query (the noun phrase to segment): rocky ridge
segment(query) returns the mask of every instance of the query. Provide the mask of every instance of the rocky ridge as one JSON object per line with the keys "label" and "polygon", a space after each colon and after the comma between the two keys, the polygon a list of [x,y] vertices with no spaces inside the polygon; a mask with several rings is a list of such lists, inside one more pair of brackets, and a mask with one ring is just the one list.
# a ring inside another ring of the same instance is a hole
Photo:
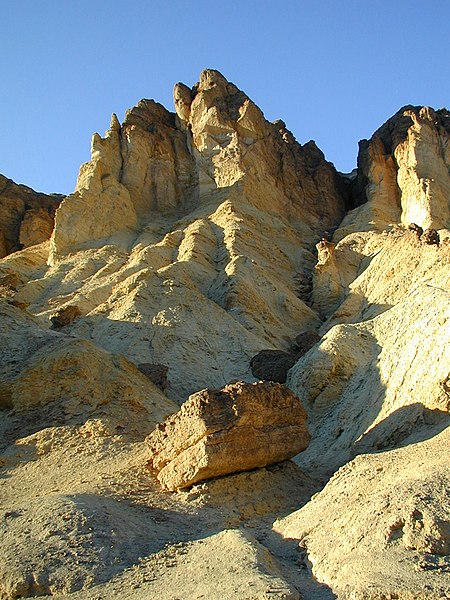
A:
{"label": "rocky ridge", "polygon": [[[201,592],[212,598],[442,598],[449,594],[449,513],[446,472],[448,457],[450,330],[449,112],[422,107],[405,106],[360,147],[356,179],[341,176],[312,142],[300,146],[281,120],[270,124],[249,97],[216,71],[206,69],[192,88],[177,83],[174,92],[175,114],[151,100],[141,100],[120,123],[114,114],[106,136],[93,135],[91,161],[81,167],[76,190],[58,205],[52,239],[11,253],[0,261],[2,362],[0,388],[3,474],[0,494],[3,511],[0,592],[3,598],[46,594],[74,599],[94,595],[113,597],[173,597],[183,588],[187,599]],[[188,395],[225,386],[233,381],[254,382],[251,359],[270,350],[286,361],[287,385],[300,399],[308,415],[311,444],[294,461],[198,483],[188,491],[164,492],[148,467],[148,435],[171,413],[181,414]],[[157,388],[145,373],[158,367]],[[215,555],[221,552],[235,558],[224,565]],[[191,581],[192,564],[199,566],[199,575]],[[2,214],[13,210],[2,201]]]}

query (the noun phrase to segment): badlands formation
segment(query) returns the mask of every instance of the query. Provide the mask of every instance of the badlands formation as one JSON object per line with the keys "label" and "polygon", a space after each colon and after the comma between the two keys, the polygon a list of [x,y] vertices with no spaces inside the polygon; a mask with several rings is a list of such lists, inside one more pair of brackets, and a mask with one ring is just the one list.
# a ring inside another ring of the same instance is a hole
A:
{"label": "badlands formation", "polygon": [[106,136],[93,135],[90,161],[81,167],[75,192],[68,197],[46,196],[0,177],[0,411],[0,597],[4,599],[49,595],[61,599],[316,599],[401,600],[450,598],[450,301],[450,113],[425,107],[405,106],[359,147],[358,168],[350,176],[338,173],[312,141],[300,146],[281,120],[269,124],[256,104],[215,70],[205,70],[193,89],[178,83],[174,90],[175,114],[149,99],[128,111],[122,125],[114,114]]}

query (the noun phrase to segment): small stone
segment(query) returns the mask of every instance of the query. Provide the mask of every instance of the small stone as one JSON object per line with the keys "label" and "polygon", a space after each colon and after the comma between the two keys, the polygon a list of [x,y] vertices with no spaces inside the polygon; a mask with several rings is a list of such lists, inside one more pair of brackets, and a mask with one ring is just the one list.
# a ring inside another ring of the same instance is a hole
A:
{"label": "small stone", "polygon": [[52,324],[52,329],[58,329],[66,326],[73,322],[75,319],[81,315],[81,311],[78,306],[74,305],[69,305],[59,310],[50,317]]}
{"label": "small stone", "polygon": [[426,229],[420,237],[421,242],[422,242],[429,245],[438,245],[439,247],[440,242],[440,238],[439,234],[436,230],[432,229]]}

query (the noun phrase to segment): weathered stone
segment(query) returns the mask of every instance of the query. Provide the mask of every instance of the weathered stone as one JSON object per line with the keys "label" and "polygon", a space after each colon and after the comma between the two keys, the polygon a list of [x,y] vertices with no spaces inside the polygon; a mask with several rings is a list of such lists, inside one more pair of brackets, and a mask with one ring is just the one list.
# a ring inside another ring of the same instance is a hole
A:
{"label": "weathered stone", "polygon": [[288,370],[295,364],[297,356],[295,353],[289,353],[279,350],[268,350],[262,350],[252,358],[250,364],[253,376],[261,380],[267,380],[285,384]]}
{"label": "weathered stone", "polygon": [[415,232],[418,238],[420,238],[423,233],[423,228],[414,223],[412,223],[408,226],[408,230]]}
{"label": "weathered stone", "polygon": [[334,243],[324,238],[317,244],[316,243],[316,247],[318,254],[318,259],[316,267],[317,269],[321,265],[326,263],[332,259],[334,253],[335,245]]}
{"label": "weathered stone", "polygon": [[46,209],[40,208],[27,210],[20,226],[19,239],[20,244],[24,247],[28,247],[34,245],[42,243],[50,238],[53,230],[54,222],[54,218]]}
{"label": "weathered stone", "polygon": [[171,490],[189,487],[196,482],[215,477],[265,466],[285,460],[304,450],[309,442],[309,434],[306,425],[306,414],[298,397],[281,384],[262,382],[252,384],[237,382],[216,390],[203,390],[194,394],[182,405],[181,409],[158,426],[147,439],[150,450],[150,462],[163,486]]}
{"label": "weathered stone", "polygon": [[169,368],[168,366],[162,364],[142,363],[137,365],[140,372],[147,376],[147,378],[163,391],[167,388],[167,376]]}
{"label": "weathered stone", "polygon": [[66,326],[73,322],[75,319],[81,315],[81,311],[79,307],[74,305],[69,305],[59,310],[49,318],[51,319],[53,329],[58,329]]}

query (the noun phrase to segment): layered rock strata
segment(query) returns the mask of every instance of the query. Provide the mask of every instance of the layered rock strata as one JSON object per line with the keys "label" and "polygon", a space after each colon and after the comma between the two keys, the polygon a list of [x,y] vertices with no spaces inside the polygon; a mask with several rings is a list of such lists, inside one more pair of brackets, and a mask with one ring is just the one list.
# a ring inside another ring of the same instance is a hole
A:
{"label": "layered rock strata", "polygon": [[309,442],[309,434],[306,425],[306,416],[299,399],[281,384],[261,382],[252,384],[235,383],[218,390],[203,390],[191,396],[182,406],[179,412],[167,419],[152,432],[148,439],[150,454],[150,462],[163,486],[170,490],[188,487],[199,481],[231,473],[253,469],[276,463],[292,457],[305,449]]}

